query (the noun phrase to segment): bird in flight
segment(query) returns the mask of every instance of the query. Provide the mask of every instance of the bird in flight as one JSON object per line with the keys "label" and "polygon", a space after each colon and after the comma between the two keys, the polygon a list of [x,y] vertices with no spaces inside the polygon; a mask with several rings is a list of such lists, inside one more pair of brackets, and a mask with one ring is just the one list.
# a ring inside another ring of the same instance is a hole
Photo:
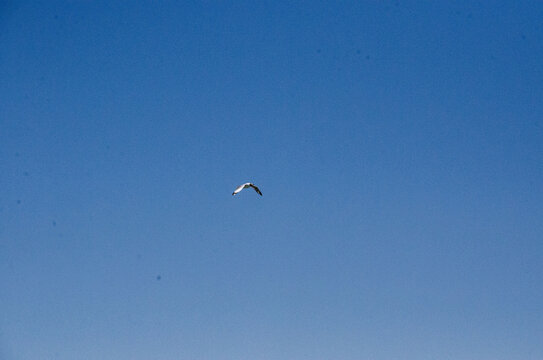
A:
{"label": "bird in flight", "polygon": [[260,195],[262,196],[262,194],[258,187],[251,183],[246,183],[241,185],[237,188],[236,188],[232,194],[233,195],[235,195],[242,191],[243,189],[251,187],[252,188]]}

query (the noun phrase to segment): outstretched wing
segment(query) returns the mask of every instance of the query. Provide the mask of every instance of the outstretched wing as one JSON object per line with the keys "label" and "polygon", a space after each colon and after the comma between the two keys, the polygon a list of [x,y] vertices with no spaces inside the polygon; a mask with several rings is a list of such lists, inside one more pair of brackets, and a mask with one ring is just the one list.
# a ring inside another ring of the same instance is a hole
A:
{"label": "outstretched wing", "polygon": [[253,184],[248,185],[253,188],[261,197],[262,195],[262,194],[259,188]]}
{"label": "outstretched wing", "polygon": [[245,184],[243,184],[241,185],[235,189],[233,193],[231,194],[234,195],[235,195],[240,192],[244,188]]}

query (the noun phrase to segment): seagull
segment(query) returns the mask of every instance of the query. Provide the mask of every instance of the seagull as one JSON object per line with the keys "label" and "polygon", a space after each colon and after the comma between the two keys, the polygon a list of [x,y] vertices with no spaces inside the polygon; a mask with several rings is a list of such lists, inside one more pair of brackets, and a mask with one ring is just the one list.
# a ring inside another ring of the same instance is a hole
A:
{"label": "seagull", "polygon": [[236,188],[232,194],[233,195],[235,195],[242,191],[243,189],[251,187],[252,188],[261,196],[262,196],[262,194],[258,187],[251,183],[246,183],[241,185],[237,188]]}

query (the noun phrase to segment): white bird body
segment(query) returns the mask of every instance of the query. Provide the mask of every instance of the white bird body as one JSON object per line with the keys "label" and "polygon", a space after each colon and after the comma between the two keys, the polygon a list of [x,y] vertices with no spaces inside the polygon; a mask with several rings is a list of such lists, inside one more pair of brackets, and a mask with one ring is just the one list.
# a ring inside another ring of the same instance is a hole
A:
{"label": "white bird body", "polygon": [[235,195],[242,191],[242,190],[250,187],[254,189],[261,197],[262,195],[262,194],[258,187],[251,183],[245,183],[236,188],[232,194],[233,195]]}

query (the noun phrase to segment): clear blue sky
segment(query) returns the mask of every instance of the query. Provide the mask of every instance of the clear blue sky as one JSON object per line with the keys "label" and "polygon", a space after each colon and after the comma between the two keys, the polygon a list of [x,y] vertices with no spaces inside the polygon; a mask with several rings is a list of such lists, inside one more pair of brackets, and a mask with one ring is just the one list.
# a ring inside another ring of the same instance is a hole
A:
{"label": "clear blue sky", "polygon": [[[0,11],[0,358],[8,360],[281,359],[430,359],[543,359],[543,4],[538,1],[449,2],[417,1],[292,2],[288,1],[212,2],[104,1],[28,2],[2,1]],[[259,184],[264,196],[248,191],[232,198],[231,191],[246,180]]]}

